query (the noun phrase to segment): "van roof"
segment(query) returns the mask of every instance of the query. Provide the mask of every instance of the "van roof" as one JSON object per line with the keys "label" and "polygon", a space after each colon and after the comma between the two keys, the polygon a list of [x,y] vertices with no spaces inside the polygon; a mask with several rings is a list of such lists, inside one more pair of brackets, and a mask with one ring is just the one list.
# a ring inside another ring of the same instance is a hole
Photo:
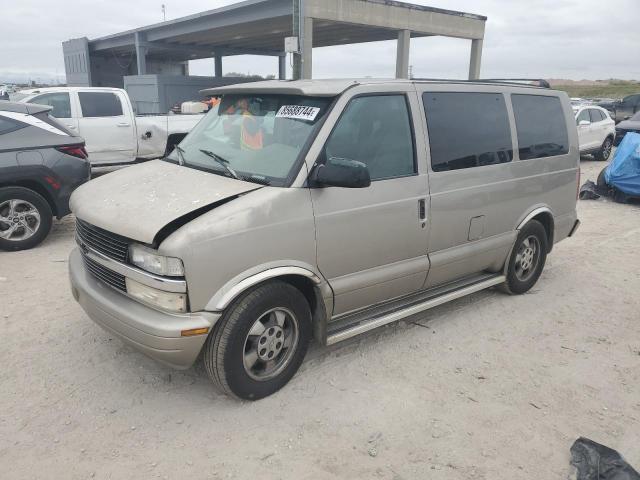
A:
{"label": "van roof", "polygon": [[[351,87],[362,85],[386,85],[409,84],[454,84],[477,85],[498,85],[534,88],[546,88],[539,85],[533,85],[529,83],[521,83],[533,81],[528,79],[518,80],[471,80],[473,81],[446,79],[414,79],[410,80],[394,79],[367,79],[326,79],[304,80],[271,80],[222,86],[201,90],[202,95],[218,95],[233,93],[263,93],[267,90],[274,93],[283,94],[308,96],[331,97],[339,95]],[[537,81],[544,82],[542,79]]]}

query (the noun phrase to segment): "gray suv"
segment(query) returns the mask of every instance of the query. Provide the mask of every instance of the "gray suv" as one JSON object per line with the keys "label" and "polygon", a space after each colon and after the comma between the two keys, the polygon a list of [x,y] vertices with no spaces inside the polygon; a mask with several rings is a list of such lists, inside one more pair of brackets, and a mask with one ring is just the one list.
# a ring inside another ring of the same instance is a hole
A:
{"label": "gray suv", "polygon": [[285,386],[303,361],[310,340],[332,344],[494,285],[511,294],[525,293],[536,283],[554,244],[572,235],[578,226],[576,203],[579,174],[579,148],[574,116],[566,94],[548,89],[494,82],[317,80],[255,83],[207,90],[205,94],[220,97],[220,104],[208,114],[165,161],[152,161],[93,180],[74,193],[71,206],[77,217],[77,248],[71,254],[69,268],[73,295],[94,321],[147,355],[176,368],[190,368],[201,352],[209,376],[223,391],[244,399],[260,399]]}
{"label": "gray suv", "polygon": [[90,168],[83,138],[76,136],[49,115],[52,107],[48,106],[0,101],[0,250],[14,251],[32,248],[44,240],[51,229],[53,217],[61,218],[69,214],[69,199],[74,189],[90,179]]}

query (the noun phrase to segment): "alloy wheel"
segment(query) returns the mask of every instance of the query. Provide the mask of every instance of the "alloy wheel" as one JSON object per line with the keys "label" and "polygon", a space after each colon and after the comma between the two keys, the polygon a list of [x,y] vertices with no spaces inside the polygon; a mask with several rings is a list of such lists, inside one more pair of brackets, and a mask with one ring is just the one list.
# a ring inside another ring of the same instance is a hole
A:
{"label": "alloy wheel", "polygon": [[27,201],[18,199],[11,199],[0,203],[0,238],[9,241],[23,241],[33,237],[39,229],[41,222],[40,212],[33,204]]}
{"label": "alloy wheel", "polygon": [[299,337],[299,327],[297,318],[290,310],[280,307],[268,311],[255,321],[246,338],[244,346],[243,363],[245,371],[253,380],[265,381],[273,378],[280,374],[290,362],[296,349]]}

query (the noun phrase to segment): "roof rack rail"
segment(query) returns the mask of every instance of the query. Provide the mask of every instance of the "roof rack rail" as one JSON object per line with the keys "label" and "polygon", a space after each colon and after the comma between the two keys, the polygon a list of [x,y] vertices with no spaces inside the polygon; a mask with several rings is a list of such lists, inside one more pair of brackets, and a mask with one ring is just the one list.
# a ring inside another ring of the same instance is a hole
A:
{"label": "roof rack rail", "polygon": [[483,82],[508,83],[514,83],[518,84],[525,83],[533,84],[533,86],[537,86],[541,88],[552,88],[548,81],[543,79],[521,78],[507,78],[505,79],[480,79],[474,81]]}
{"label": "roof rack rail", "polygon": [[423,81],[461,83],[494,83],[531,86],[541,88],[552,88],[547,80],[541,79],[520,78],[502,79],[492,78],[494,79],[476,79],[472,80],[456,79],[447,79],[425,78],[412,78],[412,80]]}

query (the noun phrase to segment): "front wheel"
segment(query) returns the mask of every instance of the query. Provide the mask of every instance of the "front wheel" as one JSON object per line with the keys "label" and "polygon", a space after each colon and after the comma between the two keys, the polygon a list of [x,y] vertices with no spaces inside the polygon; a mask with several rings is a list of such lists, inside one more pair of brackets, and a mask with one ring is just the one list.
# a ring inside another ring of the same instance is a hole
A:
{"label": "front wheel", "polygon": [[294,375],[304,359],[311,336],[311,313],[306,298],[298,289],[284,282],[274,281],[257,287],[238,299],[225,313],[204,346],[204,365],[211,379],[223,392],[246,400],[257,400],[270,395],[281,389]]}
{"label": "front wheel", "polygon": [[607,161],[611,154],[613,146],[613,141],[611,137],[607,137],[603,143],[600,149],[594,155],[596,160],[601,161]]}
{"label": "front wheel", "polygon": [[51,208],[45,199],[37,193],[29,189],[21,187],[6,187],[0,189],[0,250],[11,251],[26,250],[34,247],[43,241],[47,236],[52,226],[53,217]]}
{"label": "front wheel", "polygon": [[507,279],[504,285],[504,290],[511,294],[522,294],[530,290],[537,281],[541,274],[545,265],[548,248],[548,243],[546,230],[542,224],[536,220],[532,220],[521,229],[519,233],[509,261],[507,275]]}

